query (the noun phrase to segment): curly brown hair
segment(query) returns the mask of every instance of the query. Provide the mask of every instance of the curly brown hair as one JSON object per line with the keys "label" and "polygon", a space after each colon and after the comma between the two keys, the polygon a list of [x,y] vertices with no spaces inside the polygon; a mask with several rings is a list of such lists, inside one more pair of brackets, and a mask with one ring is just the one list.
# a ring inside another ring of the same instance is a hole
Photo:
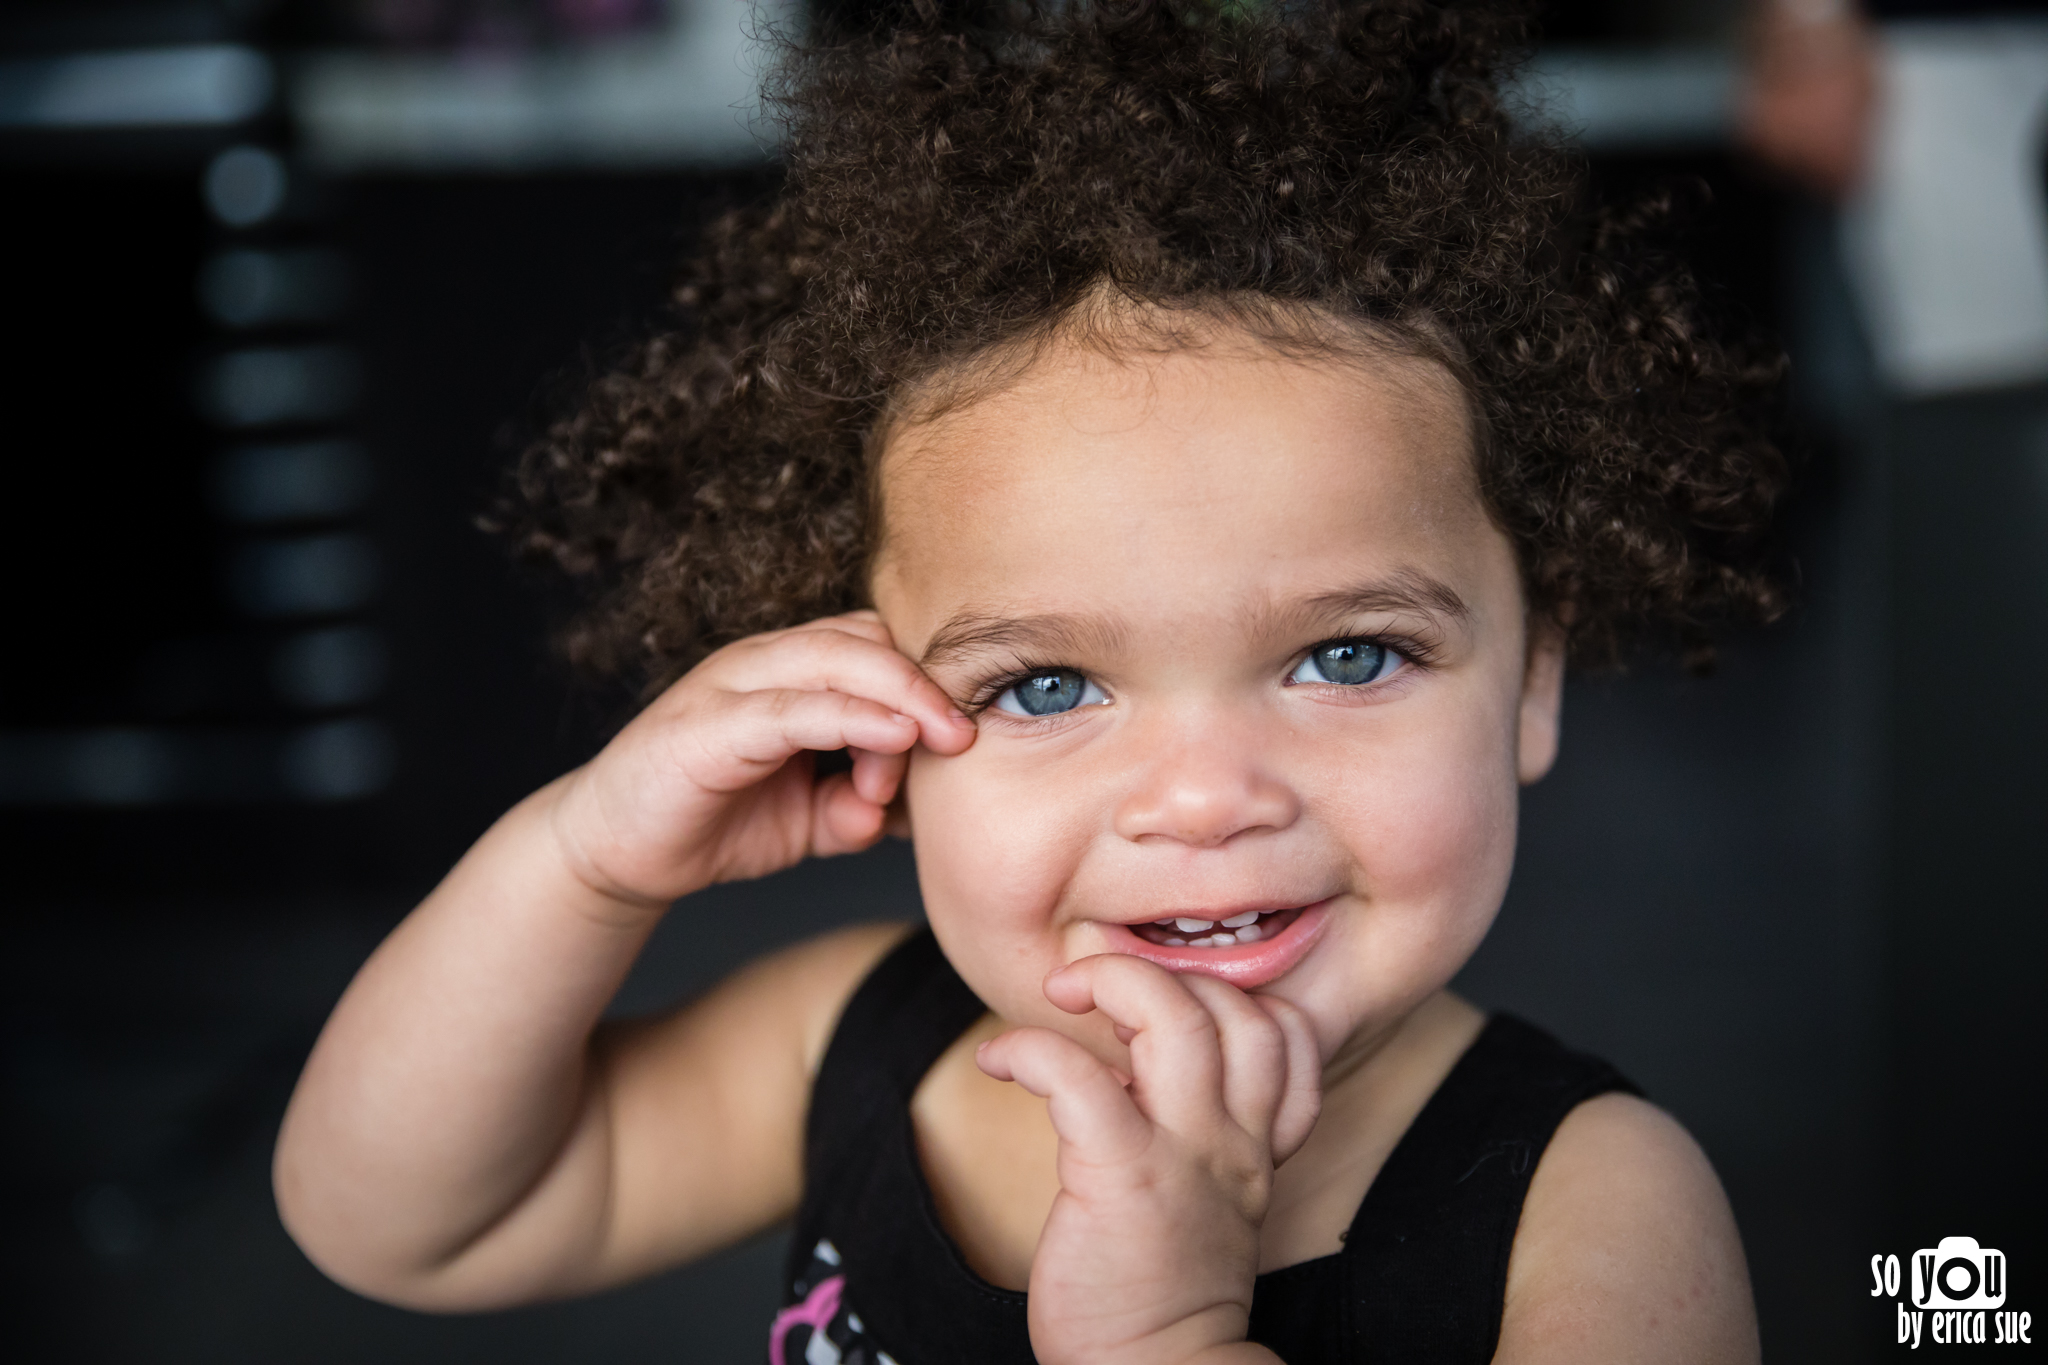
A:
{"label": "curly brown hair", "polygon": [[574,661],[660,686],[722,642],[862,605],[875,537],[871,436],[907,391],[1054,327],[1104,289],[1153,309],[1331,317],[1437,356],[1461,379],[1477,421],[1479,482],[1494,517],[1515,545],[1531,604],[1563,624],[1575,661],[1606,662],[1644,628],[1674,631],[1698,662],[1715,619],[1777,615],[1782,603],[1758,547],[1786,474],[1763,417],[1781,365],[1768,349],[1715,336],[1689,273],[1649,244],[1663,205],[1586,213],[1583,163],[1557,142],[1511,126],[1497,82],[1530,45],[1531,24],[1519,9],[1405,0],[1312,0],[1257,9],[1229,0],[1002,0],[971,23],[947,22],[933,0],[914,0],[887,30],[791,43],[769,95],[787,124],[785,183],[773,201],[720,218],[677,291],[683,325],[649,339],[525,454],[503,520],[524,548],[597,585],[596,599],[565,636]]}

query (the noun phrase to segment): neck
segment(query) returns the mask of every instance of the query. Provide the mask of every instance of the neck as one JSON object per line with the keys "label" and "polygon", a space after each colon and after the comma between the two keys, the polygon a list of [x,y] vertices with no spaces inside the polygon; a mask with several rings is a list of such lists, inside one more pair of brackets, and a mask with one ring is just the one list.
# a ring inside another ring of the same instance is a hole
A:
{"label": "neck", "polygon": [[1321,1078],[1325,1097],[1371,1068],[1376,1072],[1400,1068],[1400,1058],[1416,1045],[1424,1045],[1447,1030],[1477,1035],[1473,1007],[1446,989],[1440,989],[1398,1018],[1364,1024],[1341,1042],[1324,1066]]}

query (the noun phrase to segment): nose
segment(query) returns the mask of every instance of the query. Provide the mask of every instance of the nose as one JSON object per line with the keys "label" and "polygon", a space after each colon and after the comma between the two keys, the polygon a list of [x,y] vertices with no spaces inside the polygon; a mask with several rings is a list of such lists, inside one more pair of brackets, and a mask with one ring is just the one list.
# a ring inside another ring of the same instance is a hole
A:
{"label": "nose", "polygon": [[1224,738],[1212,732],[1204,736],[1154,736],[1140,747],[1149,751],[1142,760],[1134,781],[1117,808],[1114,827],[1119,835],[1135,842],[1163,841],[1211,849],[1250,832],[1283,830],[1300,816],[1300,803],[1293,789],[1261,763],[1259,748],[1250,736]]}

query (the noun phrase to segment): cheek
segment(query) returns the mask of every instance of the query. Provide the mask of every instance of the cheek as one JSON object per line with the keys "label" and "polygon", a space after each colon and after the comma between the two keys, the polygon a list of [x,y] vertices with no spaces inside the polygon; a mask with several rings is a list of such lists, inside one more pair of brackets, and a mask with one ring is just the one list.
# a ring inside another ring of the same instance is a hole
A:
{"label": "cheek", "polygon": [[1434,744],[1412,755],[1398,748],[1375,757],[1370,765],[1378,780],[1354,785],[1338,818],[1352,830],[1362,850],[1367,893],[1374,899],[1405,902],[1463,898],[1502,879],[1512,858],[1517,807],[1513,757],[1501,743],[1474,734],[1455,744]]}
{"label": "cheek", "polygon": [[1476,947],[1498,910],[1514,860],[1518,795],[1510,725],[1503,724],[1494,707],[1482,706],[1463,712],[1464,724],[1418,728],[1410,738],[1392,737],[1322,775],[1322,819],[1356,859],[1360,911],[1343,929],[1352,949],[1346,955],[1366,976],[1362,998],[1398,1007],[1418,1000],[1447,982]]}
{"label": "cheek", "polygon": [[1042,1014],[1066,1019],[1043,999],[1043,978],[1061,964],[1056,939],[1046,932],[1083,851],[1087,834],[1057,804],[1034,797],[1033,786],[976,760],[976,752],[947,759],[920,749],[913,754],[907,790],[919,879],[927,917],[949,959],[976,993],[1000,1015],[1015,1022],[1051,1022]]}

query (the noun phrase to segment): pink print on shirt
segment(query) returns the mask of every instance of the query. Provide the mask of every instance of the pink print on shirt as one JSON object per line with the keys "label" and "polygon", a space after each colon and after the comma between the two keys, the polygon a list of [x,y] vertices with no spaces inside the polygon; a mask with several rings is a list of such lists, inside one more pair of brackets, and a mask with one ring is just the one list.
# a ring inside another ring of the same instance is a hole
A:
{"label": "pink print on shirt", "polygon": [[844,1303],[845,1276],[837,1272],[841,1256],[829,1240],[820,1240],[813,1249],[805,1278],[791,1288],[804,1299],[779,1311],[772,1325],[768,1352],[770,1365],[898,1365],[886,1352],[877,1351],[866,1339],[862,1319]]}

